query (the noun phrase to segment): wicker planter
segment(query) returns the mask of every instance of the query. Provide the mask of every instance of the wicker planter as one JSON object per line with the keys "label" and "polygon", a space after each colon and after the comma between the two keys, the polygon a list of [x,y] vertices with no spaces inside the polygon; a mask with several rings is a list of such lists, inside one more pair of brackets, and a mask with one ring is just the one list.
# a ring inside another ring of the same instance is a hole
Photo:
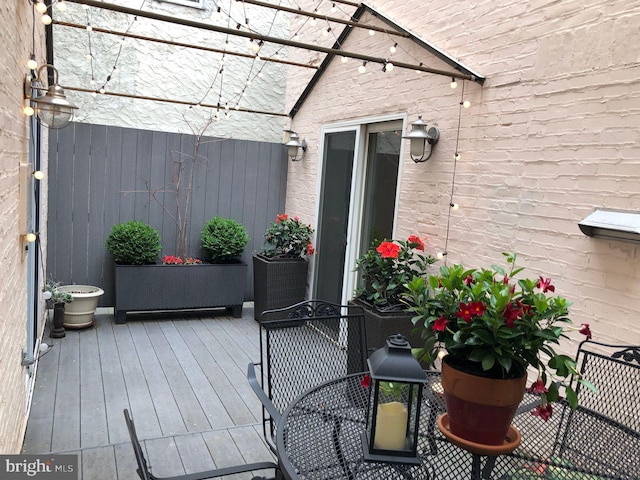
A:
{"label": "wicker planter", "polygon": [[415,327],[411,321],[412,315],[403,311],[383,312],[379,311],[369,304],[359,299],[354,299],[352,303],[363,308],[365,317],[365,324],[367,340],[367,352],[368,356],[377,349],[385,346],[388,337],[399,333],[403,335],[412,347],[417,348],[423,346],[423,341],[419,333],[412,333]]}
{"label": "wicker planter", "polygon": [[306,294],[308,263],[306,259],[300,257],[296,258],[272,259],[258,254],[253,256],[254,318],[258,321],[261,313],[266,310],[287,307],[305,300]]}
{"label": "wicker planter", "polygon": [[115,315],[116,323],[126,323],[126,312],[143,311],[202,309],[224,307],[231,311],[234,317],[241,317],[247,271],[247,264],[243,262],[221,264],[177,265],[115,265],[114,281],[115,285]]}

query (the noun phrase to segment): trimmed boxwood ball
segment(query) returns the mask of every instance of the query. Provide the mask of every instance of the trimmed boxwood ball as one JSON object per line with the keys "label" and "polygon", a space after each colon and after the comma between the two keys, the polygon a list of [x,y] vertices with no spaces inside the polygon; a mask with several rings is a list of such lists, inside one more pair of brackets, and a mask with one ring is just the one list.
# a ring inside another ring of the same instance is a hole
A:
{"label": "trimmed boxwood ball", "polygon": [[121,264],[142,265],[155,263],[159,256],[161,249],[160,237],[156,229],[140,221],[133,220],[123,223],[114,225],[105,242],[108,251],[113,255],[114,261]]}
{"label": "trimmed boxwood ball", "polygon": [[213,263],[222,263],[233,260],[241,255],[248,242],[248,236],[243,225],[233,219],[216,216],[207,222],[204,226],[201,235],[201,243],[209,261]]}

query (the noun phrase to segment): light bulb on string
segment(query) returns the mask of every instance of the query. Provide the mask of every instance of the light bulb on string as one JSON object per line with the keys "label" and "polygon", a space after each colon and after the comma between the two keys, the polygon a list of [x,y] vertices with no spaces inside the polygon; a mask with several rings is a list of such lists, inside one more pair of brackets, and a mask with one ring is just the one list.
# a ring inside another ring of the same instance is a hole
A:
{"label": "light bulb on string", "polygon": [[106,91],[104,87],[102,87],[101,89],[100,87],[99,93],[104,94]]}
{"label": "light bulb on string", "polygon": [[92,24],[87,24],[86,26],[86,30],[89,32],[91,32],[93,29],[91,25]]}
{"label": "light bulb on string", "polygon": [[438,251],[436,256],[438,260],[442,260],[447,254],[447,252],[445,251],[440,251],[439,253]]}
{"label": "light bulb on string", "polygon": [[329,34],[331,30],[331,27],[329,27],[325,30],[323,30],[322,35],[325,37],[327,37]]}
{"label": "light bulb on string", "polygon": [[31,70],[33,70],[37,69],[38,65],[34,54],[31,54],[29,59],[26,63],[27,68]]}
{"label": "light bulb on string", "polygon": [[470,108],[471,104],[472,103],[468,100],[465,100],[462,105],[463,105],[464,108]]}
{"label": "light bulb on string", "polygon": [[348,59],[348,57],[344,56],[342,56],[341,59],[341,63],[347,63]]}
{"label": "light bulb on string", "polygon": [[330,8],[331,13],[336,13],[337,11],[337,7],[335,3],[335,1],[332,5],[331,10]]}
{"label": "light bulb on string", "polygon": [[362,74],[366,72],[366,61],[364,61],[363,64],[358,67],[358,72]]}
{"label": "light bulb on string", "polygon": [[317,21],[315,17],[313,17],[312,19],[311,17],[310,24],[311,26],[315,26],[317,25]]}
{"label": "light bulb on string", "polygon": [[93,54],[89,53],[85,55],[86,60],[90,61],[92,59],[92,55]]}
{"label": "light bulb on string", "polygon": [[35,242],[37,238],[36,234],[30,232],[25,235],[25,238],[26,242],[31,243]]}
{"label": "light bulb on string", "polygon": [[394,46],[393,44],[389,49],[390,53],[392,54],[396,53],[397,49],[397,45],[399,44],[395,43],[394,42]]}
{"label": "light bulb on string", "polygon": [[29,98],[25,98],[24,101],[23,110],[23,114],[26,116],[30,117],[34,115],[35,111],[33,107],[31,106],[31,102]]}
{"label": "light bulb on string", "polygon": [[383,67],[383,71],[388,72],[389,72],[393,71],[394,67],[393,63],[387,61]]}
{"label": "light bulb on string", "polygon": [[41,0],[38,0],[35,6],[36,11],[39,13],[43,14],[47,11],[47,7],[45,3]]}
{"label": "light bulb on string", "polygon": [[450,208],[454,211],[458,211],[459,209],[459,205],[456,203],[452,203],[454,202],[450,203]]}
{"label": "light bulb on string", "polygon": [[41,18],[41,22],[45,25],[50,25],[52,22],[52,18],[48,14],[44,14]]}
{"label": "light bulb on string", "polygon": [[61,0],[58,0],[58,1],[56,4],[57,9],[62,12],[64,12],[67,10],[67,6],[65,1]]}
{"label": "light bulb on string", "polygon": [[33,172],[33,177],[37,180],[43,180],[45,176],[44,172],[40,171],[41,170],[37,170]]}
{"label": "light bulb on string", "polygon": [[91,93],[92,97],[96,98],[98,93],[97,91],[94,91]]}
{"label": "light bulb on string", "polygon": [[455,152],[454,156],[454,160],[460,160],[461,156],[460,156],[459,152]]}
{"label": "light bulb on string", "polygon": [[375,35],[375,31],[370,29],[371,30],[368,30],[370,36],[371,36]]}
{"label": "light bulb on string", "polygon": [[453,76],[451,80],[450,86],[452,89],[456,89],[457,87],[457,82],[455,78]]}

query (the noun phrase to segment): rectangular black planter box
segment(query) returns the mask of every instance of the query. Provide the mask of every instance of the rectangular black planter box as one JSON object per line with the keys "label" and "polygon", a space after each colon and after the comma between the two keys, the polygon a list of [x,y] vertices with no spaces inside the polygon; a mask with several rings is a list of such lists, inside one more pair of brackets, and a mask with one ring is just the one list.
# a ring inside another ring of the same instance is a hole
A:
{"label": "rectangular black planter box", "polygon": [[254,293],[254,318],[258,321],[263,310],[268,310],[287,307],[305,300],[306,294],[308,262],[303,257],[295,258],[273,259],[258,255],[253,255]]}
{"label": "rectangular black planter box", "polygon": [[126,312],[142,311],[199,309],[225,307],[232,312],[234,317],[241,317],[247,271],[247,264],[242,262],[223,264],[171,265],[156,264],[152,265],[115,265],[114,283],[115,287],[115,315],[116,323],[126,323]]}

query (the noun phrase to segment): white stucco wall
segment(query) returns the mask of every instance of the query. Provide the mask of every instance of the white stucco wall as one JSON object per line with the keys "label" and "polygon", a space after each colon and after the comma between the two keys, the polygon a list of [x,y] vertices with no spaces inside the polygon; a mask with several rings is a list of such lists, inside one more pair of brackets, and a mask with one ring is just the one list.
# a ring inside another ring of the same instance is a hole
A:
{"label": "white stucco wall", "polygon": [[[640,344],[640,245],[592,238],[582,235],[577,224],[596,208],[612,208],[640,212],[640,57],[636,46],[640,39],[640,2],[588,0],[520,2],[483,0],[462,8],[459,3],[440,0],[430,2],[374,0],[369,4],[488,78],[483,86],[466,81],[464,98],[471,101],[471,108],[462,110],[454,198],[461,208],[451,215],[447,262],[479,267],[501,262],[503,252],[518,252],[520,265],[527,267],[529,275],[551,277],[558,293],[572,300],[571,316],[575,324],[590,323],[596,340]],[[304,161],[289,163],[287,201],[287,211],[315,224],[319,167],[318,149],[322,125],[344,120],[391,113],[406,114],[410,122],[420,113],[429,124],[440,126],[441,139],[428,163],[416,164],[409,159],[407,143],[402,161],[396,239],[415,233],[428,238],[431,253],[444,250],[462,86],[452,91],[449,78],[397,69],[387,74],[375,66],[358,75],[354,61],[343,64],[334,61],[293,121],[294,128],[310,144]],[[386,58],[391,40],[383,35],[368,36],[365,31],[355,31],[343,48]],[[305,72],[290,70],[287,103],[290,108],[299,93]],[[426,60],[427,54],[401,40],[398,58]]]}
{"label": "white stucco wall", "polygon": [[[223,54],[129,38],[120,43],[120,36],[58,25],[54,25],[54,54],[62,85],[97,91],[111,74],[112,79],[106,84],[106,91],[142,96],[216,105],[221,97],[221,105],[229,104],[229,109],[221,108],[219,119],[207,131],[207,135],[231,138],[278,142],[282,140],[282,131],[287,122],[285,117],[236,111],[235,106],[254,110],[284,113],[284,90],[287,65],[228,55],[222,65]],[[67,90],[68,99],[78,107],[75,121],[172,132],[192,133],[201,129],[209,115],[216,115],[216,109],[196,107],[106,95],[97,95]],[[106,29],[177,42],[251,54],[246,39],[138,17],[134,22],[129,15],[95,8],[84,9],[78,4],[69,3],[66,12],[54,11],[54,18],[60,21]],[[280,12],[248,5],[244,11],[240,2],[221,2],[224,14],[216,15],[214,0],[205,0],[203,10],[154,0],[138,1],[117,0],[110,2],[137,9],[144,3],[144,9],[156,13],[189,19],[197,22],[235,28],[237,22],[244,23],[245,15],[252,29],[264,35],[286,37],[289,27],[288,16]],[[287,49],[276,45],[264,45],[261,56],[268,57],[279,51],[277,58],[286,58]],[[220,82],[220,68],[225,68]],[[94,60],[87,59],[90,50]]]}

